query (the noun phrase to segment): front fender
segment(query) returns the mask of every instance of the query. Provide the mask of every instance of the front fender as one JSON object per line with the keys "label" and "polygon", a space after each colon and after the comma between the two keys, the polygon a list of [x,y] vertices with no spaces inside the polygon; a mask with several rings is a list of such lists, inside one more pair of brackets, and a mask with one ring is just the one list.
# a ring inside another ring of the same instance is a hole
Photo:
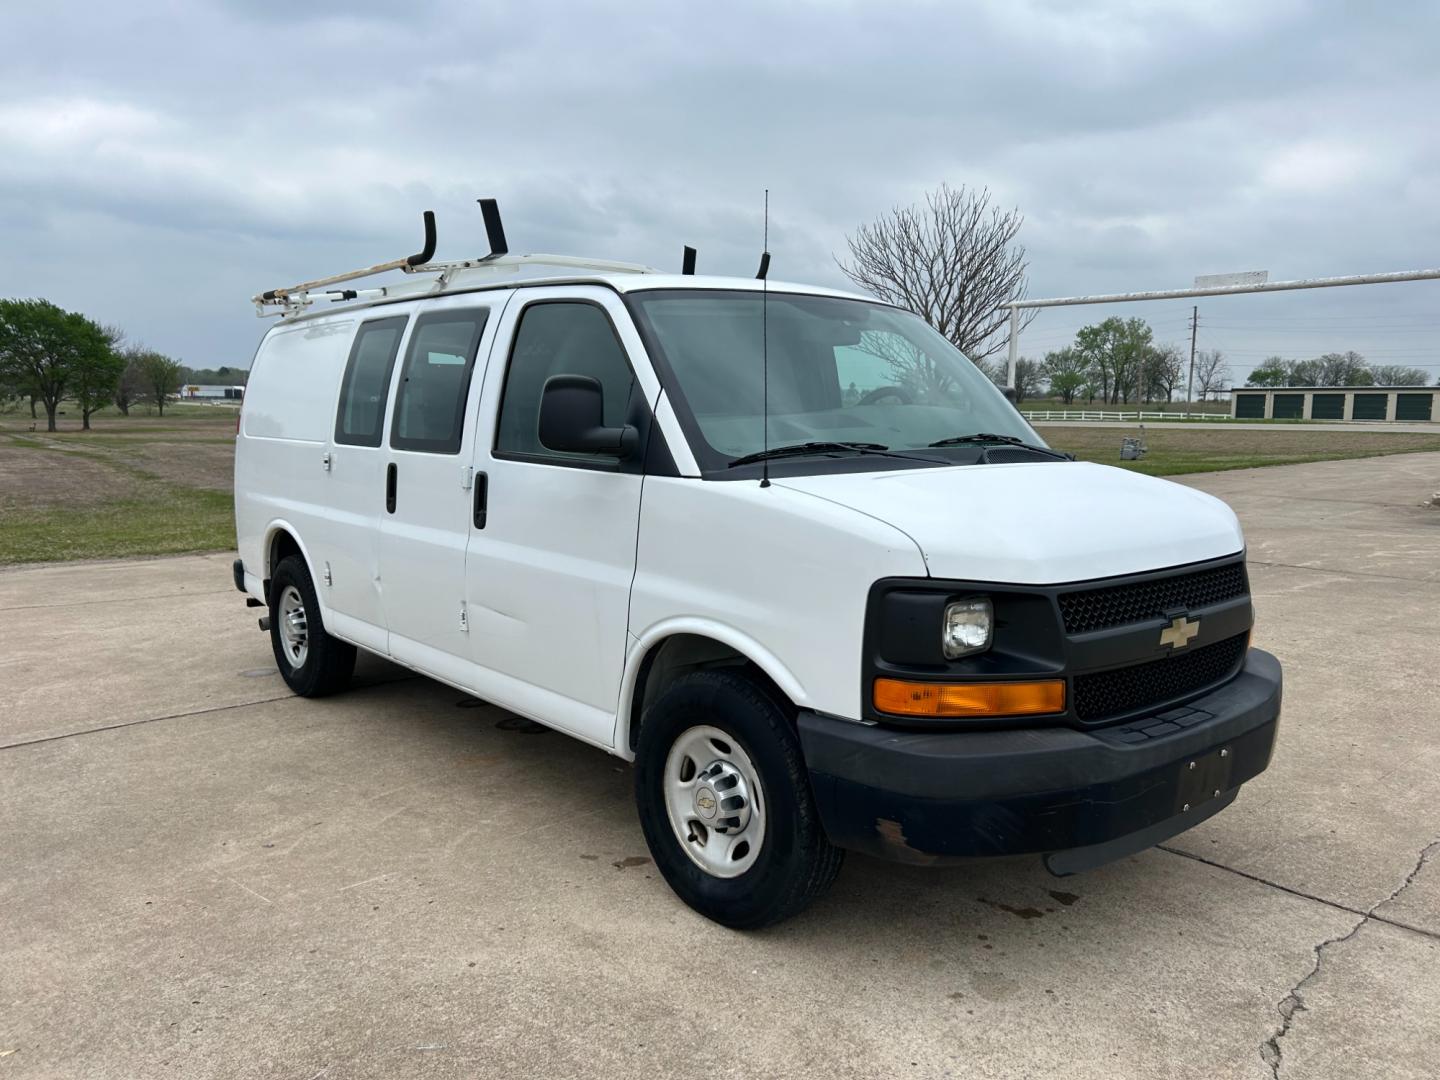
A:
{"label": "front fender", "polygon": [[632,635],[620,691],[613,743],[616,753],[628,760],[633,760],[629,739],[634,720],[635,689],[646,658],[665,641],[679,635],[695,636],[710,639],[734,651],[759,667],[798,708],[811,708],[810,696],[799,679],[773,652],[753,637],[734,627],[715,620],[691,616],[666,619],[644,630],[638,638]]}

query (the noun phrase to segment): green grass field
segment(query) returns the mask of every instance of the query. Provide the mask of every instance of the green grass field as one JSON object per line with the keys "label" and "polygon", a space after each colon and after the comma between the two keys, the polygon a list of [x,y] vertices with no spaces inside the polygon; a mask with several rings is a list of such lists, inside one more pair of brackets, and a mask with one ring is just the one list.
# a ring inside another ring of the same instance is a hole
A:
{"label": "green grass field", "polygon": [[92,417],[92,431],[82,431],[74,416],[62,417],[57,433],[45,433],[43,416],[32,433],[29,414],[0,415],[0,564],[224,550],[234,547],[232,488],[235,409],[217,406],[173,405],[160,417],[135,408],[127,418],[110,409]]}
{"label": "green grass field", "polygon": [[[92,418],[93,431],[83,432],[75,415],[62,418],[58,433],[32,432],[29,414],[0,415],[0,564],[229,550],[235,545],[232,498],[235,409],[223,406],[179,405],[168,407],[163,418],[135,408],[127,418],[108,410]],[[1149,453],[1141,462],[1120,462],[1119,449],[1127,428],[1086,428],[1064,423],[1038,427],[1046,441],[1085,460],[1112,464],[1159,476],[1420,451],[1440,451],[1440,435],[1377,431],[1245,430],[1215,427],[1146,430]]]}
{"label": "green grass field", "polygon": [[1138,429],[1082,427],[1070,423],[1040,424],[1036,428],[1049,444],[1085,460],[1114,465],[1150,475],[1164,476],[1423,451],[1440,451],[1440,435],[1345,429],[1326,431],[1272,429],[1260,430],[1202,427],[1180,429],[1148,428],[1143,435],[1149,451],[1141,461],[1127,462],[1119,460],[1122,437],[1137,434]]}

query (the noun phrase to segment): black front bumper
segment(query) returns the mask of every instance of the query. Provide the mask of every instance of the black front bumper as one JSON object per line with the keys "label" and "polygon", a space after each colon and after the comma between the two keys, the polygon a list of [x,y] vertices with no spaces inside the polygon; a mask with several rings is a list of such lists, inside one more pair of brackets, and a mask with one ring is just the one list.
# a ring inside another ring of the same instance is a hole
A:
{"label": "black front bumper", "polygon": [[1239,674],[1227,684],[1177,709],[1119,726],[1087,730],[1065,727],[996,731],[916,733],[801,713],[798,731],[824,826],[836,845],[902,861],[933,862],[944,858],[1070,852],[1051,861],[1056,872],[1070,872],[1131,853],[1175,835],[1229,804],[1239,786],[1267,768],[1278,726],[1282,692],[1281,666],[1271,654],[1251,649]]}

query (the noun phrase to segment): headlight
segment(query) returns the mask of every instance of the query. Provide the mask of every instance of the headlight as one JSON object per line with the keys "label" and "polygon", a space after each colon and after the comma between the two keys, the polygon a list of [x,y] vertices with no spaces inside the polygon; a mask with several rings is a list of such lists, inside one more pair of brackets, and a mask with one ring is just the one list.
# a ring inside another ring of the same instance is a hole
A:
{"label": "headlight", "polygon": [[985,597],[973,597],[948,604],[944,610],[942,626],[942,647],[946,659],[956,659],[990,649],[993,637],[993,613],[991,601]]}

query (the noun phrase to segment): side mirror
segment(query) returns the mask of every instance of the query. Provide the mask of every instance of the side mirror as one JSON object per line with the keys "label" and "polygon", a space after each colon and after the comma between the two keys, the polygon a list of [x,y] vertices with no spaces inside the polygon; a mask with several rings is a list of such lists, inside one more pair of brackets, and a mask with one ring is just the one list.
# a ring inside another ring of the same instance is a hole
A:
{"label": "side mirror", "polygon": [[1017,401],[1017,396],[1015,387],[1007,386],[1002,388],[1002,391],[1005,398],[1013,404]]}
{"label": "side mirror", "polygon": [[544,385],[540,407],[538,431],[541,444],[550,450],[562,452],[604,454],[627,458],[638,449],[638,430],[632,426],[606,427],[604,423],[603,390],[599,381],[591,377],[578,375],[557,375],[549,378]]}

